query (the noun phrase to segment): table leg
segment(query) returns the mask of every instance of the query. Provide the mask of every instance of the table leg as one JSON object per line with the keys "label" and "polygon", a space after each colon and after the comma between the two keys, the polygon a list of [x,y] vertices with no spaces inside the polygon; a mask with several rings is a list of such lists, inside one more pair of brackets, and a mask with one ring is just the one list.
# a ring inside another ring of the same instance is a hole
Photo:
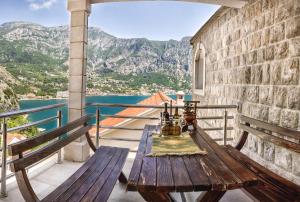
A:
{"label": "table leg", "polygon": [[226,192],[227,191],[208,191],[206,192],[202,192],[198,198],[195,200],[198,202],[215,202],[220,200]]}
{"label": "table leg", "polygon": [[175,200],[169,193],[155,192],[147,192],[139,191],[139,192],[144,199],[148,202],[175,202]]}

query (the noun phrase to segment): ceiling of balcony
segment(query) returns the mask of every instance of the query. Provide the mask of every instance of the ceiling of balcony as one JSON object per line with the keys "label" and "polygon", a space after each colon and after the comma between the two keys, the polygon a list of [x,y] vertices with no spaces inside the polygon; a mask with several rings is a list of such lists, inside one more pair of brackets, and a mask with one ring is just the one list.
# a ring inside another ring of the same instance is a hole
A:
{"label": "ceiling of balcony", "polygon": [[[176,1],[190,2],[199,3],[203,3],[214,4],[224,6],[232,7],[236,8],[240,8],[244,6],[247,2],[249,0],[173,0]],[[92,5],[93,4],[97,3],[114,2],[121,2],[138,1],[144,1],[142,0],[91,0]],[[156,0],[151,0],[154,1],[158,1]]]}

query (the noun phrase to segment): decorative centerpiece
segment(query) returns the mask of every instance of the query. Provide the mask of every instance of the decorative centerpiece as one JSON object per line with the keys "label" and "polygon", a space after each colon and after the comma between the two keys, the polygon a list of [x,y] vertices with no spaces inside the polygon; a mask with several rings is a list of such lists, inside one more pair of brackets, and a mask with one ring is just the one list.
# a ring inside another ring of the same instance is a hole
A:
{"label": "decorative centerpiece", "polygon": [[178,113],[178,109],[179,108],[175,107],[175,113],[176,114],[172,115],[172,99],[170,102],[170,114],[168,111],[168,103],[165,103],[165,107],[164,111],[161,116],[162,124],[161,131],[161,135],[164,136],[168,136],[173,135],[177,136],[181,135],[180,118],[180,117]]}
{"label": "decorative centerpiece", "polygon": [[182,132],[185,132],[189,130],[192,131],[196,129],[197,123],[197,103],[198,105],[199,101],[184,101],[184,113],[183,111],[184,124],[182,128]]}

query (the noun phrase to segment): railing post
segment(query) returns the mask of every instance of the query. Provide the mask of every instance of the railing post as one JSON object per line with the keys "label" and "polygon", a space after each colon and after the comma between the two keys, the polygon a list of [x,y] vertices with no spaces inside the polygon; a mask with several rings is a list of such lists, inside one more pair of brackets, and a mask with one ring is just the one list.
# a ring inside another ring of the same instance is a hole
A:
{"label": "railing post", "polygon": [[228,114],[227,110],[225,110],[224,115],[224,145],[227,145],[227,118]]}
{"label": "railing post", "polygon": [[[62,112],[63,111],[59,110],[57,112],[57,128],[61,127],[62,125]],[[62,149],[60,149],[59,148],[58,153],[57,163],[60,164],[62,163],[62,157],[61,159],[62,155]]]}
{"label": "railing post", "polygon": [[100,110],[99,107],[96,111],[96,147],[99,148],[99,144],[100,132],[100,125],[99,127],[100,123],[100,117],[101,119],[100,114]]}
{"label": "railing post", "polygon": [[5,118],[3,119],[2,128],[2,158],[1,175],[1,196],[2,198],[7,196],[6,189],[6,173],[7,155],[6,150],[7,152],[7,124]]}

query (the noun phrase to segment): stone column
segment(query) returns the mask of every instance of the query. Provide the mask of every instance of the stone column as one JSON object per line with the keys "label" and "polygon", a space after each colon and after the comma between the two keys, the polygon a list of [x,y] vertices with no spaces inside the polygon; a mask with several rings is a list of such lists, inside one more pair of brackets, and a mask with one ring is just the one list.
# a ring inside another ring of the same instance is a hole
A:
{"label": "stone column", "polygon": [[[87,52],[87,42],[88,18],[90,11],[90,5],[89,0],[68,0],[68,9],[70,12],[71,23],[70,28],[70,35],[69,68],[69,92],[68,111],[69,121],[72,121],[81,117],[85,114],[86,80]],[[90,149],[86,139],[83,135],[82,137],[73,142],[64,148],[64,159],[66,160],[82,162],[88,159],[90,153]]]}

